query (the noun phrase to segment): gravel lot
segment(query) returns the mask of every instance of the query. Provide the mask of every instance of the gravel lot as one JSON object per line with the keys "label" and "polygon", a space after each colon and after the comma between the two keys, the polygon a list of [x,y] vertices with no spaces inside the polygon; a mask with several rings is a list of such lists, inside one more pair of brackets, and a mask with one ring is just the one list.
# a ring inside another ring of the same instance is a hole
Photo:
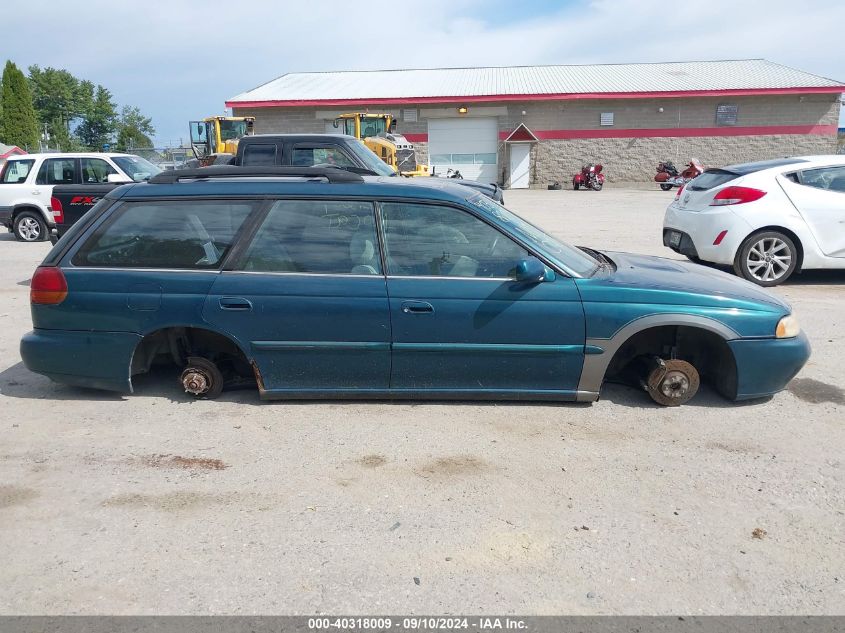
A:
{"label": "gravel lot", "polygon": [[[308,403],[261,402],[253,391],[229,392],[219,401],[193,401],[178,391],[174,376],[157,375],[137,380],[137,394],[128,397],[60,386],[27,371],[20,362],[17,342],[29,328],[28,279],[50,244],[19,244],[3,233],[0,246],[0,614],[292,614],[297,613],[736,614],[845,614],[845,471],[845,374],[842,370],[845,272],[806,274],[777,291],[791,301],[814,345],[814,357],[788,390],[767,401],[736,406],[705,389],[686,407],[662,410],[636,390],[611,385],[594,405],[318,402]],[[507,205],[570,241],[596,247],[672,256],[660,243],[661,219],[672,193],[609,188],[601,192],[506,191]]]}

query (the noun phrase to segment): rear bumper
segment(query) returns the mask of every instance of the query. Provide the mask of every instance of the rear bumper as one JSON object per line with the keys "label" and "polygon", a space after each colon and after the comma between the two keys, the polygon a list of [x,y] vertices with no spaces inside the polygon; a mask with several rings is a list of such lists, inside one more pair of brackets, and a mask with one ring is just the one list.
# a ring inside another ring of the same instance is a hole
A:
{"label": "rear bumper", "polygon": [[[732,265],[737,251],[745,237],[751,232],[752,228],[746,221],[729,209],[716,207],[701,211],[691,211],[682,209],[674,202],[666,209],[663,225],[663,233],[664,245],[679,253],[695,257],[705,261],[725,265]],[[681,245],[670,247],[668,236],[672,230],[682,233]],[[718,246],[714,242],[722,231],[727,231]]]}
{"label": "rear bumper", "polygon": [[142,337],[137,334],[122,332],[91,332],[37,329],[25,334],[20,343],[20,353],[25,366],[31,371],[42,374],[57,382],[78,386],[125,392],[131,392],[130,370],[132,355]]}
{"label": "rear bumper", "polygon": [[769,396],[783,390],[787,385],[803,367],[811,355],[811,346],[803,330],[797,337],[785,339],[738,339],[727,342],[733,353],[737,368],[737,389],[736,400],[744,400]]}

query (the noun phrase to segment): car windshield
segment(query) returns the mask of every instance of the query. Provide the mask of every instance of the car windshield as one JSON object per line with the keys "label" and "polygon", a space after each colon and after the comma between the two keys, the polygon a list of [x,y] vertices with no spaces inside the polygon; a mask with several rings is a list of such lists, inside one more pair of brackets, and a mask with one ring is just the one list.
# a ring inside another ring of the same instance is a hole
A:
{"label": "car windshield", "polygon": [[365,168],[373,172],[377,175],[384,176],[393,176],[397,175],[395,171],[370,150],[366,146],[363,142],[356,140],[349,143],[350,148],[353,152],[363,163]]}
{"label": "car windshield", "polygon": [[557,264],[569,272],[580,277],[589,277],[601,266],[600,262],[585,252],[550,235],[507,209],[488,197],[481,194],[477,194],[467,200],[471,203],[489,213],[501,222],[518,237],[522,237],[542,247],[543,252]]}
{"label": "car windshield", "polygon": [[111,158],[134,182],[141,182],[149,179],[162,171],[160,168],[143,158],[136,156],[116,156]]}

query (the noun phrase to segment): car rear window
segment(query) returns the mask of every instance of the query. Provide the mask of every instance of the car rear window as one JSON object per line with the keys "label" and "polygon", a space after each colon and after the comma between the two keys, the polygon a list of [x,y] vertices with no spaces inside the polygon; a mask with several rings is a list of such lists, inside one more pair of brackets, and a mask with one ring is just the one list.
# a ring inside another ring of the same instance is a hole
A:
{"label": "car rear window", "polygon": [[687,185],[687,189],[695,191],[703,191],[715,188],[742,176],[748,175],[762,170],[784,166],[797,165],[808,161],[798,158],[782,158],[727,166],[723,168],[709,169],[694,179]]}
{"label": "car rear window", "polygon": [[736,178],[740,177],[740,174],[724,169],[709,169],[695,178],[687,185],[687,189],[695,191],[705,191],[722,185]]}
{"label": "car rear window", "polygon": [[10,160],[3,166],[0,178],[0,182],[5,183],[12,183],[14,184],[26,182],[25,181],[35,161],[28,158],[28,160]]}
{"label": "car rear window", "polygon": [[158,201],[128,202],[91,235],[72,259],[73,264],[79,266],[186,269],[215,269],[219,267],[232,246],[239,229],[258,203],[253,201],[191,201]]}

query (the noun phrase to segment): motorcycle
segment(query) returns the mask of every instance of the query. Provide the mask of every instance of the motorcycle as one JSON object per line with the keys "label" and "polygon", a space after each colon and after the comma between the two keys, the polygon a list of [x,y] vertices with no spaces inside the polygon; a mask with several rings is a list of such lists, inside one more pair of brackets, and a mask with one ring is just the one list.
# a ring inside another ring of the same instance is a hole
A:
{"label": "motorcycle", "polygon": [[[446,178],[459,179],[463,179],[463,177],[459,170],[450,168],[448,168],[446,173],[444,177]],[[429,174],[433,177],[440,177],[440,174],[436,174],[436,167],[432,167],[431,174]]]}
{"label": "motorcycle", "polygon": [[574,190],[578,190],[582,187],[589,188],[599,192],[602,188],[604,183],[605,177],[602,172],[603,166],[600,164],[589,164],[582,167],[580,172],[573,176],[572,182]]}
{"label": "motorcycle", "polygon": [[658,163],[657,170],[654,180],[659,183],[661,190],[668,191],[675,187],[680,187],[699,175],[703,172],[703,167],[697,159],[693,158],[686,164],[686,168],[680,174],[670,159]]}

